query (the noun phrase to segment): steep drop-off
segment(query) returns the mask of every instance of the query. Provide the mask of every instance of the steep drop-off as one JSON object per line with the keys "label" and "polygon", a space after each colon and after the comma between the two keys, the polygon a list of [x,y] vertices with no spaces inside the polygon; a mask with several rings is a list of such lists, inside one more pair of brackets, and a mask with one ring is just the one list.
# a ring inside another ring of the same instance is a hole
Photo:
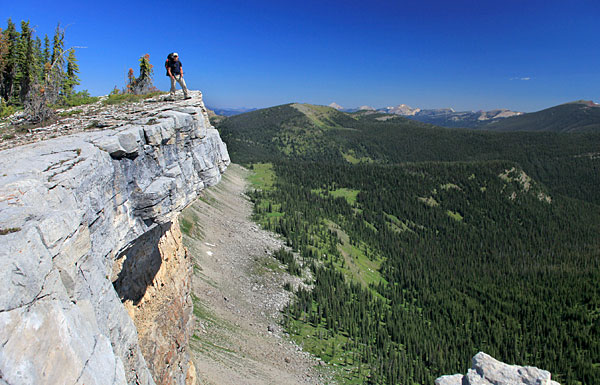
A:
{"label": "steep drop-off", "polygon": [[[189,359],[188,344],[192,326],[190,290],[191,261],[181,241],[177,216],[206,187],[216,184],[229,163],[227,149],[216,130],[210,126],[200,92],[194,92],[192,100],[168,103],[159,99],[117,109],[112,106],[111,127],[107,130],[77,133],[0,152],[0,280],[0,384],[192,384],[196,375]],[[82,117],[82,128],[90,125],[89,118]]]}

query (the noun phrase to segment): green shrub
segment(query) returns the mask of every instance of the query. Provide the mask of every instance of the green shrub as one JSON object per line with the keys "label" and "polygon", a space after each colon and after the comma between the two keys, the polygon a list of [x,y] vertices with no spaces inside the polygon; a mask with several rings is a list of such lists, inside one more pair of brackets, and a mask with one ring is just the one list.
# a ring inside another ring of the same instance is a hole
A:
{"label": "green shrub", "polygon": [[109,105],[139,102],[145,99],[148,99],[156,96],[165,94],[166,93],[161,91],[152,92],[147,94],[138,95],[126,93],[117,93],[111,92],[108,97],[108,98],[103,101],[104,104]]}
{"label": "green shrub", "polygon": [[10,228],[2,229],[0,227],[0,235],[5,235],[16,232],[21,231],[21,228],[15,227],[14,228]]}
{"label": "green shrub", "polygon": [[60,102],[60,106],[71,107],[95,103],[100,98],[91,96],[87,90],[84,90],[73,94],[67,97],[64,97],[62,101]]}
{"label": "green shrub", "polygon": [[15,113],[19,108],[16,107],[12,105],[7,105],[4,101],[0,101],[0,119],[6,118],[7,117]]}

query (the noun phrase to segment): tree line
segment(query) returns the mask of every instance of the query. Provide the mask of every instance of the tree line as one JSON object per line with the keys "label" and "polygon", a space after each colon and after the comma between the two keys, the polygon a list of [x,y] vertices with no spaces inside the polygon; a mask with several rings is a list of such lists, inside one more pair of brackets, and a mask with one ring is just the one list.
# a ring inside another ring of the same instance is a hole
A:
{"label": "tree line", "polygon": [[5,29],[0,28],[0,102],[2,108],[13,107],[23,107],[35,120],[44,120],[51,112],[49,106],[66,102],[74,93],[75,86],[80,84],[79,73],[79,68],[74,48],[65,48],[65,29],[58,24],[51,39],[47,34],[42,38],[37,36],[35,28],[27,21],[21,21],[19,32],[13,20],[8,19]]}

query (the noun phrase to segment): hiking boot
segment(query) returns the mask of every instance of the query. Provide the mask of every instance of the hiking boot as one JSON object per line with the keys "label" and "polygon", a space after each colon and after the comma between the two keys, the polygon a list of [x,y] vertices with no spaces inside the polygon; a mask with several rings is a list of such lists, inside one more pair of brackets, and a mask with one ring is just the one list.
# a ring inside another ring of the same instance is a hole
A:
{"label": "hiking boot", "polygon": [[188,100],[193,98],[190,96],[186,96],[185,95],[184,100]]}

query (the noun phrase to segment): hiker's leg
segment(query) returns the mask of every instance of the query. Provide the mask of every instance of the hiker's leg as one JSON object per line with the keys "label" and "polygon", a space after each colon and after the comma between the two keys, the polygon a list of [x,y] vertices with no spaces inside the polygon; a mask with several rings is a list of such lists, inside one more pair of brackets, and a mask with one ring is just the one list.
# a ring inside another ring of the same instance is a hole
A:
{"label": "hiker's leg", "polygon": [[186,97],[188,96],[188,92],[184,78],[180,75],[178,79],[178,81],[180,85],[182,88],[184,95],[184,97]]}
{"label": "hiker's leg", "polygon": [[175,96],[176,88],[176,81],[175,77],[171,77],[170,79],[171,85],[170,92],[170,96],[173,97]]}

